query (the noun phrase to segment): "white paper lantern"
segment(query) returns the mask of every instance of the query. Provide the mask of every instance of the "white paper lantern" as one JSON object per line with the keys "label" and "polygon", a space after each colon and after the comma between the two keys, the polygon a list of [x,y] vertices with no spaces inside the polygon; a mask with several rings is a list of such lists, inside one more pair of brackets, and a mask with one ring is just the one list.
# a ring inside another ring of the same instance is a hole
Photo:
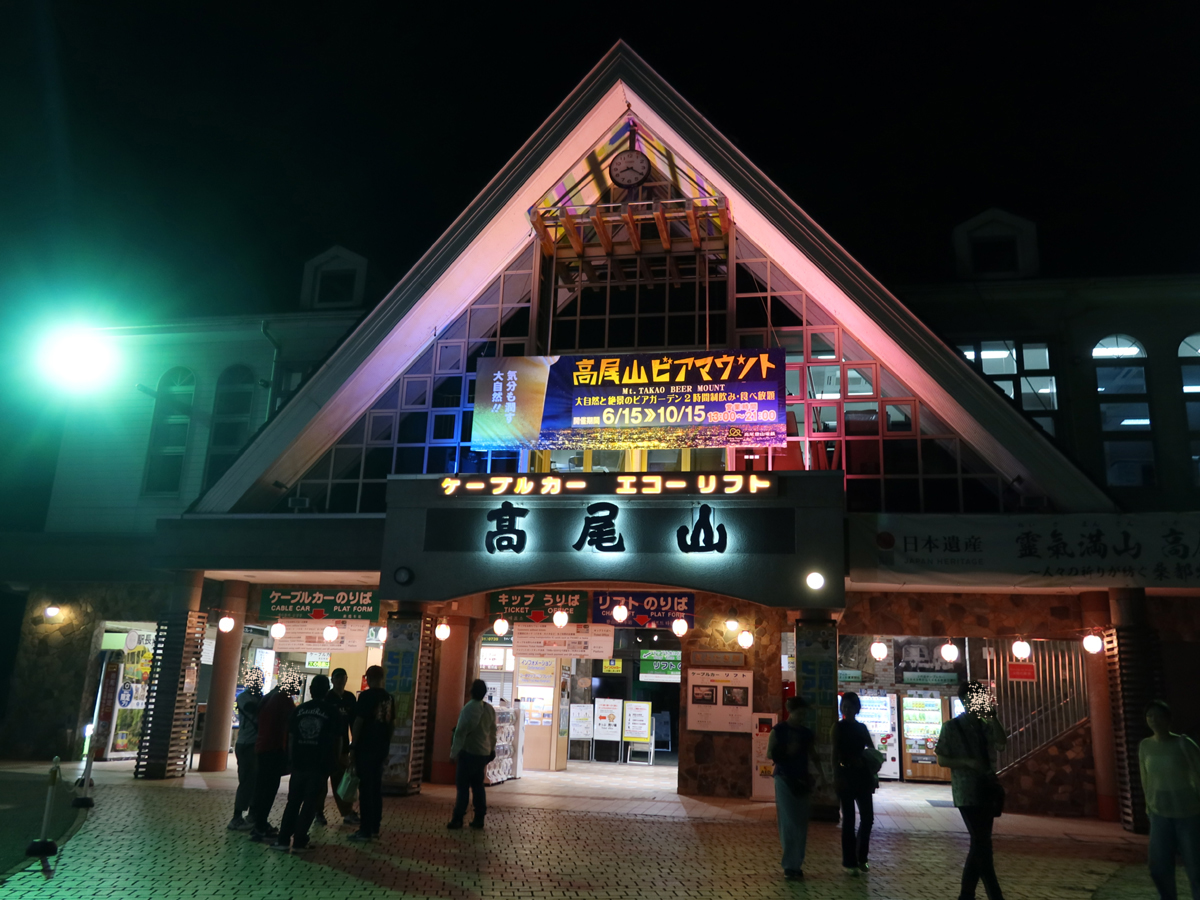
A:
{"label": "white paper lantern", "polygon": [[286,633],[286,626],[281,622],[277,622],[272,625],[269,632],[271,637],[274,639],[282,639]]}
{"label": "white paper lantern", "polygon": [[737,641],[740,646],[745,649],[749,649],[754,644],[754,638],[750,631],[746,630],[742,630],[738,636]]}
{"label": "white paper lantern", "polygon": [[336,626],[331,625],[325,627],[323,630],[323,637],[326,642],[332,642],[338,639],[339,631]]}
{"label": "white paper lantern", "polygon": [[876,641],[871,644],[870,649],[871,656],[877,661],[882,661],[888,654],[888,649],[886,644],[881,641]]}
{"label": "white paper lantern", "polygon": [[498,636],[503,636],[509,631],[509,623],[505,618],[501,617],[493,623],[493,631]]}
{"label": "white paper lantern", "polygon": [[678,637],[682,638],[688,632],[688,625],[685,619],[679,618],[672,623],[672,632]]}
{"label": "white paper lantern", "polygon": [[219,619],[218,626],[219,631],[223,633],[228,633],[232,631],[235,625],[235,620],[230,616],[224,616]]}
{"label": "white paper lantern", "polygon": [[612,618],[619,623],[623,623],[628,618],[629,612],[628,608],[622,603],[612,609]]}
{"label": "white paper lantern", "polygon": [[381,644],[386,642],[387,638],[388,630],[386,627],[380,627],[377,631],[377,639]]}
{"label": "white paper lantern", "polygon": [[941,646],[940,651],[944,660],[949,663],[953,663],[957,661],[959,657],[959,650],[957,646],[952,643],[948,642]]}
{"label": "white paper lantern", "polygon": [[1014,657],[1019,660],[1024,660],[1029,658],[1031,654],[1031,648],[1029,643],[1023,640],[1016,640],[1012,646],[1012,652]]}
{"label": "white paper lantern", "polygon": [[554,625],[559,628],[564,628],[568,624],[569,618],[568,614],[565,610],[559,609],[554,612],[552,619]]}
{"label": "white paper lantern", "polygon": [[1104,646],[1103,640],[1099,635],[1093,634],[1088,634],[1083,639],[1083,647],[1088,653],[1093,654],[1101,652]]}
{"label": "white paper lantern", "polygon": [[447,623],[443,622],[437,625],[435,629],[435,637],[441,641],[445,641],[450,635],[450,627]]}

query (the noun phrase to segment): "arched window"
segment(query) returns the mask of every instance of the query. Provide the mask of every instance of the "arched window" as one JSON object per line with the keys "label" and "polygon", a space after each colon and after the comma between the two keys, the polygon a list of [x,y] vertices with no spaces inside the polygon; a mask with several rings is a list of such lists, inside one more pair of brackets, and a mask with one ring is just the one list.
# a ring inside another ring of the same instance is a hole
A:
{"label": "arched window", "polygon": [[1184,339],[1179,346],[1178,355],[1181,361],[1182,388],[1185,395],[1198,395],[1194,397],[1184,396],[1189,434],[1189,461],[1194,485],[1200,486],[1200,333],[1195,333]]}
{"label": "arched window", "polygon": [[255,383],[254,375],[248,367],[239,365],[226,369],[217,381],[204,484],[206,490],[224,474],[237,456],[249,436]]}
{"label": "arched window", "polygon": [[161,377],[157,390],[146,470],[144,491],[149,494],[176,493],[180,490],[183,462],[190,424],[195,387],[194,375],[189,369],[178,367],[170,370]]}
{"label": "arched window", "polygon": [[1102,339],[1093,347],[1092,356],[1096,366],[1097,392],[1102,395],[1099,403],[1105,462],[1106,482],[1109,486],[1126,487],[1144,487],[1154,484],[1154,457],[1153,444],[1149,437],[1151,422],[1145,367],[1140,361],[1148,357],[1141,343],[1129,335],[1115,334]]}

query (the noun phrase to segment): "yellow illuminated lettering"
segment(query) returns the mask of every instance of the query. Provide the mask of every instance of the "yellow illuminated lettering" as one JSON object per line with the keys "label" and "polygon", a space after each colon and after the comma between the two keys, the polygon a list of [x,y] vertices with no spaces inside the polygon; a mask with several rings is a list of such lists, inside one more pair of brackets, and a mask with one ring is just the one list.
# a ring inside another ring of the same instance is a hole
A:
{"label": "yellow illuminated lettering", "polygon": [[723,493],[728,494],[740,492],[744,488],[745,476],[740,475],[723,475],[722,479],[725,485]]}
{"label": "yellow illuminated lettering", "polygon": [[647,383],[648,381],[645,366],[640,366],[635,358],[626,369],[621,381],[622,384],[633,383]]}
{"label": "yellow illuminated lettering", "polygon": [[[712,380],[709,371],[714,361],[714,356],[710,356],[703,358],[694,360],[695,367],[699,370],[703,381],[708,382]],[[686,370],[681,370],[677,379],[682,381]]]}
{"label": "yellow illuminated lettering", "polygon": [[587,485],[586,481],[579,480],[565,481],[564,487],[569,490],[577,490],[586,489]]}
{"label": "yellow illuminated lettering", "polygon": [[658,494],[662,492],[662,486],[663,478],[659,475],[646,475],[642,477],[643,485],[642,492],[646,494]]}
{"label": "yellow illuminated lettering", "polygon": [[669,480],[665,482],[665,488],[676,490],[686,488],[687,484],[686,481],[680,480]]}
{"label": "yellow illuminated lettering", "polygon": [[488,480],[493,487],[492,494],[496,495],[505,493],[514,480],[512,477],[493,477]]}
{"label": "yellow illuminated lettering", "polygon": [[717,475],[700,475],[697,482],[700,493],[705,494],[713,493],[717,486]]}
{"label": "yellow illuminated lettering", "polygon": [[619,367],[620,359],[604,359],[600,361],[599,384],[610,380],[613,384],[620,385],[620,380]]}
{"label": "yellow illuminated lettering", "polygon": [[638,476],[633,475],[621,475],[616,478],[619,485],[615,492],[618,494],[637,494],[637,489],[635,485]]}
{"label": "yellow illuminated lettering", "polygon": [[576,370],[573,375],[574,381],[574,385],[593,385],[597,384],[598,374],[594,369],[595,359],[581,359],[576,361]]}
{"label": "yellow illuminated lettering", "polygon": [[533,490],[535,485],[532,480],[521,475],[516,481],[513,492],[520,495],[529,494]]}
{"label": "yellow illuminated lettering", "polygon": [[541,479],[540,494],[545,495],[556,495],[560,493],[562,488],[562,478],[551,476]]}
{"label": "yellow illuminated lettering", "polygon": [[760,489],[768,489],[771,485],[770,479],[760,478],[756,475],[752,474],[749,481],[749,492],[753,494],[757,492]]}
{"label": "yellow illuminated lettering", "polygon": [[476,481],[467,482],[465,486],[467,490],[481,490],[486,487],[485,483]]}
{"label": "yellow illuminated lettering", "polygon": [[669,358],[665,357],[660,360],[653,360],[651,364],[652,370],[652,380],[655,382],[666,382],[670,380],[670,369],[673,361]]}
{"label": "yellow illuminated lettering", "polygon": [[721,376],[721,381],[729,380],[735,359],[730,354],[716,359],[714,361],[717,366],[724,366],[724,370]]}
{"label": "yellow illuminated lettering", "polygon": [[452,495],[461,484],[460,480],[447,477],[441,482],[441,486],[445,495]]}

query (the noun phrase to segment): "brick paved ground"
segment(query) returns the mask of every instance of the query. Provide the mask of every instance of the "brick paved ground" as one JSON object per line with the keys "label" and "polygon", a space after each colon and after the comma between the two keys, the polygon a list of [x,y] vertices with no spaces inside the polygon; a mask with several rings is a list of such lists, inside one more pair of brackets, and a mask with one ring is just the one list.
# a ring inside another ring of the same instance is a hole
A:
{"label": "brick paved ground", "polygon": [[[483,833],[445,831],[448,809],[442,795],[386,799],[383,840],[364,847],[345,843],[346,827],[313,828],[314,852],[304,857],[279,854],[224,829],[231,797],[226,789],[191,790],[178,786],[140,783],[104,784],[97,788],[95,811],[64,850],[57,875],[48,883],[34,870],[18,873],[0,888],[0,898],[49,898],[118,897],[122,900],[169,900],[204,897],[256,900],[299,900],[303,898],[617,898],[878,898],[924,900],[955,897],[966,838],[943,832],[881,830],[873,840],[873,871],[866,878],[848,879],[840,870],[836,827],[818,822],[812,826],[805,883],[785,883],[780,878],[778,845],[773,823],[496,806]],[[1129,900],[1153,897],[1143,863],[1144,847],[1132,843],[1004,837],[997,840],[998,867],[1008,900],[1053,900],[1094,897],[1098,900]],[[278,819],[283,799],[281,794],[272,817]]]}

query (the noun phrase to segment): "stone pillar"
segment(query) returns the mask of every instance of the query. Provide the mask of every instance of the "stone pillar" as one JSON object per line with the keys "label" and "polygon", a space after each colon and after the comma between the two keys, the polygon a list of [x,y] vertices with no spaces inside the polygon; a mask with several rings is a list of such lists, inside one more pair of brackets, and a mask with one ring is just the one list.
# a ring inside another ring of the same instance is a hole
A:
{"label": "stone pillar", "polygon": [[[1087,677],[1089,714],[1092,732],[1092,743],[1097,799],[1097,816],[1104,821],[1119,821],[1118,789],[1113,724],[1113,710],[1106,656],[1102,651],[1096,654],[1085,653],[1085,668]],[[1094,591],[1079,594],[1082,623],[1085,629],[1107,630],[1111,626],[1110,600],[1107,591]]]}
{"label": "stone pillar", "polygon": [[434,719],[435,731],[432,744],[431,784],[454,784],[456,767],[449,757],[453,730],[465,700],[468,652],[471,619],[461,616],[453,616],[443,619],[450,627],[450,636],[440,643],[440,656],[434,693],[435,714]]}
{"label": "stone pillar", "polygon": [[235,622],[230,632],[222,632],[218,627],[198,769],[202,772],[221,772],[227,769],[235,694],[239,672],[249,584],[243,581],[225,581],[223,587],[221,609],[211,611],[217,619],[228,615]]}

